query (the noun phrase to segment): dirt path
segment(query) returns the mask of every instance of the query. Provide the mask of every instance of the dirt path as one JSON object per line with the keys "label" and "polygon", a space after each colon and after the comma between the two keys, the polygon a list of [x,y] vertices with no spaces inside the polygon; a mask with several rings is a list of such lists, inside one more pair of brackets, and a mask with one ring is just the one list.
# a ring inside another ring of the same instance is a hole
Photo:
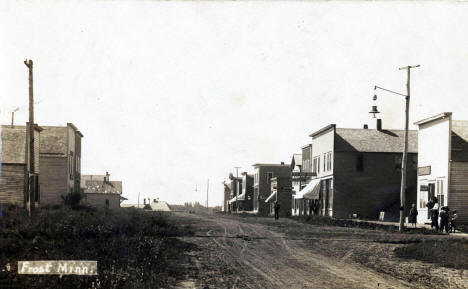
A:
{"label": "dirt path", "polygon": [[214,215],[199,215],[178,213],[176,216],[195,230],[195,237],[184,237],[185,241],[194,243],[200,248],[192,255],[193,261],[198,268],[186,282],[182,283],[180,288],[319,288],[423,288],[415,284],[409,283],[386,274],[380,273],[353,262],[347,258],[339,258],[311,250],[310,244],[318,240],[328,242],[359,242],[365,245],[372,240],[360,237],[358,238],[353,234],[340,233],[336,234],[314,234],[314,227],[306,225],[293,235],[287,233],[293,221],[286,219],[275,222],[267,220],[260,222],[251,221],[256,218],[227,218]]}

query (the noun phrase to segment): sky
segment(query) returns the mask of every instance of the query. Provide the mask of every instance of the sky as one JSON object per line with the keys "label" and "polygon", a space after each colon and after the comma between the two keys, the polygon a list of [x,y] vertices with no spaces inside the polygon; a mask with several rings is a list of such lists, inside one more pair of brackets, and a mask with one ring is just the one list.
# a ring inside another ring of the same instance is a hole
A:
{"label": "sky", "polygon": [[[123,194],[132,204],[144,198],[159,198],[173,204],[195,201],[205,203],[209,178],[209,206],[222,204],[224,179],[240,165],[240,171],[253,172],[253,163],[289,163],[293,154],[310,142],[309,134],[329,124],[347,128],[375,127],[375,121],[370,114],[374,84],[406,94],[406,71],[400,71],[398,67],[420,64],[411,74],[410,123],[446,111],[453,112],[453,119],[468,119],[466,100],[468,89],[468,4],[461,2],[348,2],[216,1],[202,2],[180,1],[121,1],[41,2],[1,1],[0,9],[0,122],[9,125],[12,109],[21,108],[15,114],[15,124],[24,124],[28,118],[28,72],[23,62],[26,58],[34,61],[35,122],[42,126],[75,124],[82,133],[82,174],[111,174],[111,180],[123,180]],[[377,104],[385,129],[404,129],[405,98],[379,90]]]}

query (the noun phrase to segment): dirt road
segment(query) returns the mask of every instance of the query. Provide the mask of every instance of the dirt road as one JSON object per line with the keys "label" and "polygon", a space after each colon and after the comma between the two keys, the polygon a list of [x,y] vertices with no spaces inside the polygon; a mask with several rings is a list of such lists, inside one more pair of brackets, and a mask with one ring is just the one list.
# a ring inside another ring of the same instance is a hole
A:
{"label": "dirt road", "polygon": [[[191,227],[195,232],[195,236],[181,238],[198,246],[191,254],[190,261],[187,265],[187,281],[180,284],[180,288],[358,288],[426,288],[431,282],[440,280],[426,280],[425,273],[429,275],[431,268],[422,266],[419,273],[414,264],[407,263],[398,271],[384,266],[393,266],[398,267],[401,260],[382,260],[386,258],[392,259],[388,252],[396,244],[384,244],[389,238],[386,232],[346,228],[328,227],[319,227],[301,223],[288,219],[273,220],[269,218],[239,217],[227,217],[216,215],[201,215],[178,213],[174,217],[178,218],[179,222]],[[408,273],[405,268],[413,268],[414,278],[408,278]],[[356,258],[366,258],[367,265],[356,262]]]}

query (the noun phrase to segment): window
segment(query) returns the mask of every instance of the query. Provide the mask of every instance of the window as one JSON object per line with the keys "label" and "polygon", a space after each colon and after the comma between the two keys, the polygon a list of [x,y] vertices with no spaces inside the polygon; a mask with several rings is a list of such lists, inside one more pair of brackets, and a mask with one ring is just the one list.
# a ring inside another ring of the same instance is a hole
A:
{"label": "window", "polygon": [[70,179],[73,179],[74,172],[73,159],[73,153],[74,152],[70,151],[69,160],[69,175]]}
{"label": "window", "polygon": [[273,172],[267,172],[267,183],[270,183],[271,179],[272,177],[273,179]]}
{"label": "window", "polygon": [[318,170],[317,168],[317,174],[320,173],[320,156],[321,155],[317,156],[317,166]]}
{"label": "window", "polygon": [[426,191],[420,191],[420,208],[426,208],[426,206],[428,199],[428,192]]}
{"label": "window", "polygon": [[327,162],[327,153],[324,153],[323,156],[324,156],[323,169],[324,172],[327,171],[327,166],[326,168]]}
{"label": "window", "polygon": [[360,155],[357,155],[356,160],[356,170],[359,171],[364,171],[364,158],[362,154],[358,154]]}
{"label": "window", "polygon": [[439,205],[440,207],[445,206],[444,189],[443,184],[443,180],[437,180],[437,197],[439,201]]}
{"label": "window", "polygon": [[332,151],[328,152],[328,159],[327,157],[328,163],[328,170],[331,171],[332,167],[332,152],[330,152]]}

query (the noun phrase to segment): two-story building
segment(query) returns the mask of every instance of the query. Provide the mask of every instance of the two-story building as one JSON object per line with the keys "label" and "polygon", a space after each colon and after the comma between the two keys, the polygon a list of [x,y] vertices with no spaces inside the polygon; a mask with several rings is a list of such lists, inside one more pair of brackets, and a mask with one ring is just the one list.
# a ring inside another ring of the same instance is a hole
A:
{"label": "two-story building", "polygon": [[418,223],[430,223],[430,213],[426,205],[429,200],[433,197],[438,198],[439,207],[447,206],[452,210],[457,210],[460,222],[468,222],[468,120],[452,120],[452,112],[445,112],[440,114],[424,119],[415,123],[419,128],[418,139],[418,175],[417,208],[419,213],[417,219]]}
{"label": "two-story building", "polygon": [[53,205],[62,203],[62,196],[74,192],[80,192],[81,166],[81,143],[83,135],[71,122],[64,126],[44,126],[41,133],[40,156],[40,169],[41,173],[40,184],[42,194],[41,201],[41,205]]}
{"label": "two-story building", "polygon": [[[377,219],[381,212],[385,212],[386,219],[397,219],[399,215],[401,174],[401,162],[404,143],[404,130],[388,130],[382,129],[381,120],[378,120],[376,129],[370,129],[366,126],[362,129],[337,128],[333,123],[311,134],[312,142],[312,172],[314,176],[306,186],[296,196],[318,201],[319,215],[347,218],[353,216],[373,219]],[[409,208],[416,200],[417,131],[409,131],[408,140],[409,145],[408,150],[407,183],[405,213],[408,214]]]}
{"label": "two-story building", "polygon": [[125,199],[121,196],[122,194],[122,181],[110,181],[110,176],[108,172],[106,172],[106,175],[81,175],[81,179],[80,183],[84,197],[81,202],[90,206],[99,207],[111,209],[116,209],[120,208],[120,203]]}
{"label": "two-story building", "polygon": [[242,191],[242,178],[240,177],[236,177],[231,173],[229,176],[230,183],[229,184],[230,190],[231,196],[230,194],[229,207],[229,211],[232,212],[237,212],[241,210],[240,206],[240,201],[244,200],[243,199],[241,195]]}
{"label": "two-story building", "polygon": [[41,133],[43,129],[36,124],[34,126],[34,173],[31,175],[31,170],[29,138],[29,123],[25,126],[11,125],[1,125],[1,131],[0,180],[0,204],[14,204],[24,206],[28,200],[30,187],[33,193],[36,205],[40,202],[40,189],[39,185],[40,167],[39,148],[41,141]]}
{"label": "two-story building", "polygon": [[269,197],[264,201],[269,204],[269,214],[274,216],[274,206],[277,201],[280,206],[279,215],[283,217],[287,216],[291,216],[291,211],[292,185],[291,176],[284,177],[274,177],[270,179],[270,189],[271,193]]}
{"label": "two-story building", "polygon": [[280,164],[264,164],[258,163],[253,165],[254,169],[254,184],[253,207],[253,212],[262,215],[268,215],[270,210],[270,205],[264,201],[271,195],[271,179],[275,177],[286,177],[290,178],[291,174],[291,168],[289,164],[285,164],[283,162]]}

